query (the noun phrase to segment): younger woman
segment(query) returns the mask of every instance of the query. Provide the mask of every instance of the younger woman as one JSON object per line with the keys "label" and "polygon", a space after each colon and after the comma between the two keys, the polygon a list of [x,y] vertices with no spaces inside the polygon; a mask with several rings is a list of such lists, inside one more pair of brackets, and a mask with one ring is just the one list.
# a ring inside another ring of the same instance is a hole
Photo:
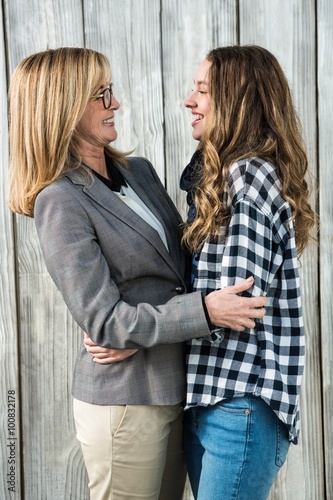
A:
{"label": "younger woman", "polygon": [[181,187],[188,192],[189,214],[182,241],[193,254],[193,289],[206,295],[214,290],[234,284],[251,275],[256,279],[250,295],[267,295],[266,316],[256,322],[256,328],[241,333],[230,329],[218,329],[210,339],[196,339],[189,341],[187,348],[187,410],[185,414],[185,450],[189,475],[194,495],[197,500],[236,499],[265,499],[280,467],[284,463],[290,442],[297,443],[299,429],[298,402],[304,362],[304,336],[297,260],[309,241],[309,233],[314,223],[314,214],[308,203],[309,193],[305,178],[308,165],[296,115],[285,75],[275,57],[265,49],[257,46],[236,46],[213,49],[200,66],[194,79],[194,89],[184,103],[193,115],[193,136],[200,144],[181,178]]}

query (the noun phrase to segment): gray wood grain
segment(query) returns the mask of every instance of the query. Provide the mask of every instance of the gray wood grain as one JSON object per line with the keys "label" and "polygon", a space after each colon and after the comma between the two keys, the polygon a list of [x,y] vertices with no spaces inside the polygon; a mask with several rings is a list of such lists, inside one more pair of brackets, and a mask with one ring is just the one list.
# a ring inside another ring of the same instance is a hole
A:
{"label": "gray wood grain", "polygon": [[[6,65],[5,48],[2,42],[0,49],[0,84],[2,91],[0,97],[0,228],[0,358],[1,374],[0,397],[0,497],[5,500],[10,499],[19,500],[21,495],[20,480],[21,469],[20,450],[21,446],[20,439],[20,408],[18,339],[19,331],[17,321],[16,286],[15,269],[15,247],[13,217],[6,204],[7,192],[6,188],[8,167],[8,140],[6,86]],[[0,28],[0,41],[4,36],[2,22]],[[2,6],[0,6],[0,12],[2,17]]]}
{"label": "gray wood grain", "polygon": [[332,336],[333,314],[332,310],[333,296],[332,280],[333,276],[332,266],[333,256],[333,199],[332,195],[333,177],[332,161],[333,155],[332,129],[333,101],[332,87],[333,83],[333,3],[329,0],[319,0],[317,4],[318,38],[318,117],[319,177],[320,183],[319,187],[320,237],[320,294],[321,316],[321,362],[322,378],[324,446],[326,481],[326,492],[327,498],[333,498],[333,364],[333,340]]}
{"label": "gray wood grain", "polygon": [[[333,9],[331,0],[142,0],[60,0],[56,2],[49,0],[4,0],[1,5],[0,64],[1,68],[0,127],[1,153],[0,174],[0,265],[1,290],[0,299],[0,360],[2,368],[0,427],[0,497],[6,499],[88,500],[87,478],[73,423],[70,392],[74,360],[82,340],[82,333],[70,317],[44,266],[33,222],[21,216],[13,217],[6,206],[5,186],[8,165],[6,83],[16,65],[26,56],[36,51],[63,46],[87,46],[105,53],[111,61],[115,94],[122,106],[116,115],[117,147],[150,158],[182,214],[186,215],[185,196],[178,188],[179,176],[197,146],[191,135],[190,115],[182,104],[191,87],[196,68],[211,47],[239,43],[256,43],[268,48],[277,56],[287,74],[304,129],[313,177],[320,179],[318,208],[321,218],[320,247],[311,244],[301,261],[301,282],[307,341],[306,369],[301,399],[301,443],[290,448],[287,460],[271,491],[270,500],[301,500],[325,499],[333,497],[333,450],[333,417],[332,264],[332,144],[331,135],[333,63]],[[16,496],[9,492],[6,484],[7,464],[7,392],[16,390],[16,401],[20,406],[16,421],[22,416],[21,432],[17,441]],[[190,500],[192,496],[188,484],[183,500]]]}

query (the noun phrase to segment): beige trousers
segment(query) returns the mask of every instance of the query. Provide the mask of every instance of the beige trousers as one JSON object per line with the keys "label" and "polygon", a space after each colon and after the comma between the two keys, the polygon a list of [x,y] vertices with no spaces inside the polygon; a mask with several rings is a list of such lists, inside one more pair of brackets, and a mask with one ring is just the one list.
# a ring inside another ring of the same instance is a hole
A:
{"label": "beige trousers", "polygon": [[90,495],[91,500],[129,500],[133,499],[156,500],[181,500],[183,495],[186,473],[182,445],[182,409],[179,405],[173,406],[146,406],[142,405],[110,406],[93,405],[74,399],[73,407],[77,433],[77,437],[81,445],[85,464],[88,471]]}

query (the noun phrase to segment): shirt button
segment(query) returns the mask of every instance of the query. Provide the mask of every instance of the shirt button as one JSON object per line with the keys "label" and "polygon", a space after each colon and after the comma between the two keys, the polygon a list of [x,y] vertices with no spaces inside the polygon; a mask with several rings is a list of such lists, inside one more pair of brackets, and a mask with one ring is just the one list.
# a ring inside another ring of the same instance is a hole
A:
{"label": "shirt button", "polygon": [[181,285],[180,285],[176,287],[175,290],[177,294],[183,294],[185,291],[185,287]]}

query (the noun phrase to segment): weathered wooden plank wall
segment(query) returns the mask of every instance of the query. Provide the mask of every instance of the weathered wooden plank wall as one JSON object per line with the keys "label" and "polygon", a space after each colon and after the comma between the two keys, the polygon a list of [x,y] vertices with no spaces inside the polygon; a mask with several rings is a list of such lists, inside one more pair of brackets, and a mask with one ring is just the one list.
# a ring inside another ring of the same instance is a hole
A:
{"label": "weathered wooden plank wall", "polygon": [[[15,260],[13,222],[12,217],[5,206],[5,189],[8,160],[7,106],[6,91],[6,61],[3,26],[1,22],[0,29],[0,83],[2,91],[0,97],[0,200],[1,204],[0,213],[0,354],[1,375],[0,402],[0,496],[4,498],[11,498],[8,488],[14,487],[18,493],[12,493],[12,498],[20,498],[20,485],[19,480],[21,472],[19,430],[19,405],[18,340],[18,331],[15,286]],[[2,16],[2,9],[0,5],[0,11]]]}
{"label": "weathered wooden plank wall", "polygon": [[[333,113],[332,85],[333,81],[333,8],[331,0],[163,0],[61,0],[3,0],[1,7],[0,57],[1,77],[0,115],[1,153],[0,176],[0,272],[1,286],[0,307],[0,360],[2,372],[0,426],[0,497],[4,499],[47,500],[88,500],[87,479],[73,425],[70,391],[73,366],[82,335],[67,312],[44,267],[33,222],[23,217],[12,217],[5,204],[5,187],[8,164],[6,86],[14,68],[25,56],[37,51],[66,45],[91,47],[106,54],[112,63],[116,94],[122,105],[117,113],[118,147],[150,158],[181,211],[185,213],[184,196],[179,193],[178,184],[179,175],[195,147],[191,134],[189,114],[183,109],[183,99],[190,90],[196,66],[212,46],[239,43],[255,43],[265,46],[278,56],[288,76],[306,135],[313,175],[320,179],[319,204],[321,219],[321,247],[311,246],[302,260],[303,299],[307,334],[307,364],[302,396],[302,434],[300,445],[291,447],[286,465],[282,469],[271,493],[270,500],[319,500],[333,498],[333,405],[332,279],[333,207],[331,191],[333,176],[330,161],[333,151],[329,124]],[[8,490],[11,470],[15,480],[15,492]],[[8,396],[15,396],[15,420],[10,402]],[[16,459],[14,465],[7,462],[12,456]],[[9,434],[15,421],[14,436]],[[192,498],[188,490],[185,497]]]}
{"label": "weathered wooden plank wall", "polygon": [[328,499],[333,499],[333,380],[333,339],[332,335],[333,315],[332,258],[333,236],[333,198],[332,194],[333,178],[332,160],[333,156],[333,146],[331,128],[333,112],[333,99],[332,95],[333,81],[333,6],[332,2],[320,0],[317,9],[318,53],[318,151],[320,187],[319,191],[321,224],[320,243],[320,285],[321,310],[321,362],[322,376],[324,448],[325,454],[326,494]]}

